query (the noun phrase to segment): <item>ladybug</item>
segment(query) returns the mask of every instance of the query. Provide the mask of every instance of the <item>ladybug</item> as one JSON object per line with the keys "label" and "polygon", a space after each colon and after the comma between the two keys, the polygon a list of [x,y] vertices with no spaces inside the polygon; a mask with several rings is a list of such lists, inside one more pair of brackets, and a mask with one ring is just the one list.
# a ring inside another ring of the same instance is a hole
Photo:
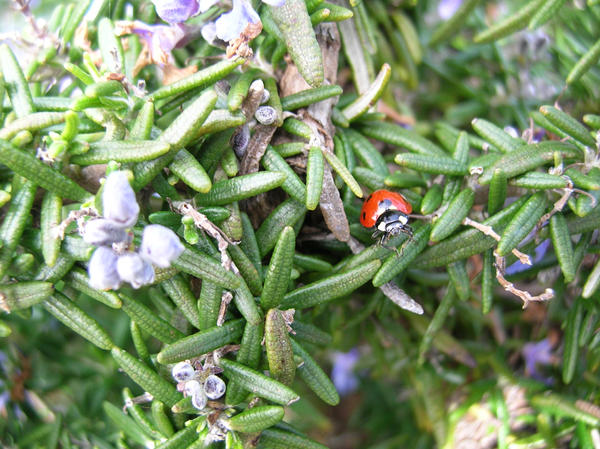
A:
{"label": "ladybug", "polygon": [[405,197],[398,193],[386,190],[377,190],[370,195],[365,201],[362,207],[360,215],[360,223],[367,228],[374,228],[373,238],[381,236],[380,242],[383,246],[391,236],[395,236],[402,232],[412,238],[412,229],[408,224],[408,216],[412,211],[412,207]]}

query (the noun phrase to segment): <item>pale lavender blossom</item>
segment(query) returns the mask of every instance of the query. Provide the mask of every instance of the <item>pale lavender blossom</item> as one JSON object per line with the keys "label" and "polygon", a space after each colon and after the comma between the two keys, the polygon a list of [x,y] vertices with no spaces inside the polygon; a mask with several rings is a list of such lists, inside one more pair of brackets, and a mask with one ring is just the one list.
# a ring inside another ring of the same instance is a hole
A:
{"label": "pale lavender blossom", "polygon": [[7,391],[5,391],[0,394],[0,413],[6,415],[6,407],[10,400],[10,393]]}
{"label": "pale lavender blossom", "polygon": [[463,2],[463,0],[441,0],[438,5],[437,10],[439,17],[443,20],[447,20],[453,16],[455,12],[456,12]]}
{"label": "pale lavender blossom", "polygon": [[145,42],[150,53],[150,60],[160,65],[173,64],[174,62],[171,52],[186,36],[185,28],[180,25],[148,25],[139,21],[134,21],[130,32],[138,35]]}
{"label": "pale lavender blossom", "polygon": [[504,129],[504,131],[512,137],[517,139],[521,137],[519,133],[518,129],[513,126],[505,126]]}
{"label": "pale lavender blossom", "polygon": [[85,223],[83,239],[86,243],[96,246],[109,246],[115,243],[126,241],[128,237],[128,235],[124,228],[110,220],[102,218],[92,219]]}
{"label": "pale lavender blossom", "polygon": [[182,24],[160,25],[150,25],[140,21],[134,21],[117,21],[115,24],[115,35],[120,36],[130,34],[135,34],[139,36],[147,54],[142,59],[143,63],[138,60],[140,67],[147,64],[156,64],[163,67],[175,64],[171,52],[175,47],[185,45],[186,39],[190,39],[191,34],[187,28]]}
{"label": "pale lavender blossom", "polygon": [[93,219],[86,223],[83,233],[83,240],[98,247],[89,262],[88,271],[91,286],[100,290],[117,289],[122,282],[127,282],[135,289],[154,282],[155,274],[152,263],[163,268],[169,267],[171,262],[179,256],[184,249],[176,234],[161,225],[150,225],[144,229],[141,247],[138,252],[130,252],[131,237],[125,228],[132,227],[137,221],[140,208],[124,171],[114,171],[107,177],[102,195],[104,218]]}
{"label": "pale lavender blossom", "polygon": [[142,242],[139,251],[141,256],[156,266],[163,268],[169,267],[174,260],[184,251],[184,247],[175,233],[166,227],[159,225],[147,225],[143,231]]}
{"label": "pale lavender blossom", "polygon": [[552,378],[544,377],[538,370],[538,366],[549,365],[553,363],[552,346],[551,341],[547,338],[536,343],[526,343],[522,349],[522,354],[525,362],[526,372],[531,378],[538,380],[547,384],[552,384]]}
{"label": "pale lavender blossom", "polygon": [[[260,18],[248,0],[233,0],[233,5],[231,11],[223,14],[213,23],[210,23],[203,27],[202,34],[205,39],[209,42],[213,42],[215,37],[223,41],[228,42],[237,38],[245,29],[250,24],[255,24],[260,22]],[[204,12],[217,3],[219,0],[200,0],[200,12]],[[263,0],[263,2],[275,7],[281,7],[285,2],[285,0]]]}
{"label": "pale lavender blossom", "polygon": [[108,176],[104,185],[104,190],[102,195],[103,213],[104,218],[110,220],[119,226],[125,228],[133,226],[137,222],[139,211],[139,206],[136,201],[135,194],[129,183],[126,173],[123,171],[114,171]]}
{"label": "pale lavender blossom", "polygon": [[88,268],[89,282],[92,287],[99,290],[118,289],[121,283],[121,279],[117,271],[117,262],[118,256],[113,250],[107,247],[101,246],[95,250],[89,262]]}
{"label": "pale lavender blossom", "polygon": [[174,24],[179,23],[183,23],[191,17],[198,13],[200,4],[198,4],[197,0],[152,0],[158,16],[163,20],[168,23]]}
{"label": "pale lavender blossom", "polygon": [[354,372],[354,368],[360,357],[359,351],[356,347],[346,353],[338,352],[334,353],[334,357],[331,378],[339,394],[343,396],[353,392],[358,388],[358,379]]}
{"label": "pale lavender blossom", "polygon": [[223,14],[215,21],[217,37],[222,40],[228,42],[237,38],[244,30],[248,24],[253,24],[257,23],[261,20],[258,15],[247,0],[233,0],[233,6],[231,11]]}
{"label": "pale lavender blossom", "polygon": [[130,252],[119,256],[117,262],[117,271],[122,281],[130,283],[133,288],[137,289],[144,285],[151,284],[154,280],[154,270],[150,263],[144,260],[139,254]]}

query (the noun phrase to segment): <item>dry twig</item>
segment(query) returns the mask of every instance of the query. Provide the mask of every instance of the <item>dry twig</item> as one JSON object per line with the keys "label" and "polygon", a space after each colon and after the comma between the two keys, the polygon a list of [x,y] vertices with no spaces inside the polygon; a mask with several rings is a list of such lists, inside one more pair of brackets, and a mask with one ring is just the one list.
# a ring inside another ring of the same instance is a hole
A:
{"label": "dry twig", "polygon": [[98,212],[93,208],[89,207],[78,210],[70,211],[67,217],[53,229],[54,236],[59,238],[62,240],[64,239],[66,230],[68,226],[72,223],[76,221],[78,228],[78,232],[83,235],[83,231],[85,223],[85,217],[91,217],[95,218],[99,217]]}
{"label": "dry twig", "polygon": [[[221,256],[221,265],[226,269],[231,271],[239,276],[239,271],[227,252],[227,249],[230,244],[234,244],[222,230],[211,222],[205,215],[197,211],[190,203],[183,201],[169,201],[172,210],[182,215],[191,217],[197,227],[205,232],[216,240],[218,245],[218,249]],[[232,292],[225,290],[222,295],[221,303],[217,321],[217,326],[222,326],[224,322],[227,308],[233,298]]]}
{"label": "dry twig", "polygon": [[[495,239],[496,241],[500,241],[500,236],[494,231],[492,227],[479,223],[467,217],[463,220],[462,224],[473,227],[486,235],[491,237]],[[529,256],[521,252],[515,248],[512,252],[519,260],[522,263],[526,265],[533,265]]]}

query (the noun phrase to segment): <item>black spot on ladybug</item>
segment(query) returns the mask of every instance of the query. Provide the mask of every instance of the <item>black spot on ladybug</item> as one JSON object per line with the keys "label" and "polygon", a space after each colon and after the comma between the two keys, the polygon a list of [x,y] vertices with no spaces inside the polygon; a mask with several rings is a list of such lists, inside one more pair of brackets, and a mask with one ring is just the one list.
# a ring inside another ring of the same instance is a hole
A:
{"label": "black spot on ladybug", "polygon": [[362,216],[363,220],[366,219],[366,213],[364,212],[363,211]]}

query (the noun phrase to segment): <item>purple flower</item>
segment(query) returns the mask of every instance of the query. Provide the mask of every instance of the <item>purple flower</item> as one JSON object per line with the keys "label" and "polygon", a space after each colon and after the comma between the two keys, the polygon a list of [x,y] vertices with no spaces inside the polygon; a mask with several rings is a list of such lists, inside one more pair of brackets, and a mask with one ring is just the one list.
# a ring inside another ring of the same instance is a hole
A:
{"label": "purple flower", "polygon": [[139,210],[139,206],[136,201],[135,194],[129,183],[126,173],[123,171],[114,171],[108,176],[104,185],[104,190],[102,195],[103,211],[104,218],[112,221],[118,226],[125,228],[133,226],[137,221]]}
{"label": "purple flower", "polygon": [[136,34],[140,37],[146,51],[141,53],[135,68],[137,70],[149,63],[157,64],[162,66],[175,64],[171,52],[186,35],[185,28],[181,25],[149,25],[139,21],[120,21],[116,23],[116,34],[120,36],[127,34]]}
{"label": "purple flower", "polygon": [[96,246],[109,246],[115,243],[127,240],[128,236],[124,228],[116,224],[113,221],[102,218],[97,219],[93,219],[85,223],[83,238],[86,243]]}
{"label": "purple flower", "polygon": [[[248,0],[233,0],[233,5],[231,11],[223,14],[213,23],[210,23],[203,28],[202,33],[203,37],[209,42],[213,41],[215,37],[223,41],[228,42],[233,40],[239,37],[249,24],[256,24],[260,23],[260,18]],[[204,12],[218,2],[218,0],[200,0],[200,12]],[[263,2],[276,7],[282,6],[286,0],[263,0]]]}
{"label": "purple flower", "polygon": [[166,227],[159,225],[149,225],[144,228],[141,245],[139,251],[141,256],[158,267],[165,268],[169,267],[171,263],[184,251],[184,247],[175,233]]}
{"label": "purple flower", "polygon": [[438,5],[437,10],[439,17],[443,20],[447,20],[452,17],[452,15],[456,12],[463,2],[463,0],[441,0]]}
{"label": "purple flower", "polygon": [[522,354],[525,362],[526,372],[531,378],[541,381],[547,384],[551,384],[553,379],[545,377],[540,373],[538,371],[538,366],[548,365],[553,362],[552,347],[551,341],[547,338],[536,343],[528,343],[523,346],[522,350]]}
{"label": "purple flower", "polygon": [[154,282],[155,274],[152,263],[165,269],[180,255],[184,248],[176,234],[167,228],[159,225],[146,226],[143,232],[142,243],[138,252],[126,252],[131,243],[131,236],[124,230],[136,224],[140,208],[124,171],[114,171],[107,177],[102,195],[104,217],[88,221],[85,226],[83,236],[85,242],[98,246],[90,260],[88,268],[89,281],[91,286],[99,290],[118,289],[122,282],[128,282],[135,289]]}
{"label": "purple flower", "polygon": [[10,400],[10,393],[7,391],[3,391],[5,392],[0,393],[0,414],[6,416],[7,412],[6,408]]}
{"label": "purple flower", "polygon": [[122,280],[131,284],[133,288],[137,289],[144,285],[152,283],[154,280],[154,268],[137,253],[127,253],[119,256],[116,265],[118,274]]}
{"label": "purple flower", "polygon": [[173,24],[182,23],[199,12],[199,3],[195,0],[152,0],[155,6],[156,11],[159,17],[166,22]]}
{"label": "purple flower", "polygon": [[233,0],[233,6],[231,11],[220,16],[215,22],[216,28],[216,34],[219,39],[228,42],[237,38],[244,30],[249,23],[257,23],[261,21],[258,15],[247,0]]}
{"label": "purple flower", "polygon": [[120,277],[117,271],[117,262],[118,256],[113,250],[103,246],[97,248],[94,252],[90,260],[88,267],[89,282],[92,287],[99,290],[118,289],[121,283]]}
{"label": "purple flower", "polygon": [[351,393],[357,389],[358,385],[358,379],[354,372],[354,368],[359,359],[360,355],[357,348],[353,348],[348,353],[335,352],[331,377],[336,388],[341,396]]}

